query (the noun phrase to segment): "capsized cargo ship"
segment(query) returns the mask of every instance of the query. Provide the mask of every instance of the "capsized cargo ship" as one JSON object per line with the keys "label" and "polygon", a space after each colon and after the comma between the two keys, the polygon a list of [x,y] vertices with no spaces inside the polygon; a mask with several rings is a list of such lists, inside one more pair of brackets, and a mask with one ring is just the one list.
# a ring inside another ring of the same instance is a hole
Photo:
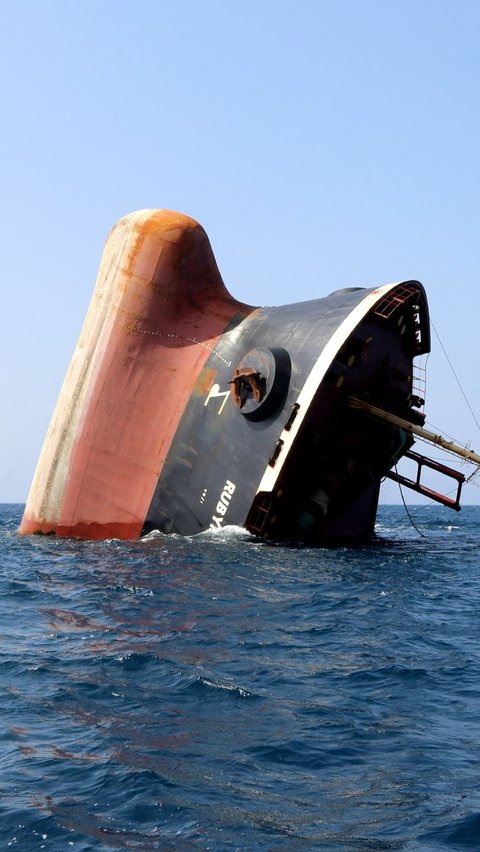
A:
{"label": "capsized cargo ship", "polygon": [[[135,539],[154,530],[187,535],[237,524],[268,541],[305,542],[315,545],[362,543],[373,537],[381,480],[389,476],[457,510],[464,475],[411,450],[416,436],[424,436],[424,391],[413,362],[431,348],[426,292],[417,280],[366,288],[346,288],[314,300],[275,307],[256,307],[234,300],[223,283],[207,235],[195,219],[167,210],[143,210],[124,217],[112,229],[105,247],[93,297],[46,436],[20,527],[22,534],[39,533],[86,539]],[[426,466],[453,477],[457,496],[449,498],[424,486],[420,478]],[[394,471],[398,461],[406,455],[418,465],[417,477],[410,480]]]}

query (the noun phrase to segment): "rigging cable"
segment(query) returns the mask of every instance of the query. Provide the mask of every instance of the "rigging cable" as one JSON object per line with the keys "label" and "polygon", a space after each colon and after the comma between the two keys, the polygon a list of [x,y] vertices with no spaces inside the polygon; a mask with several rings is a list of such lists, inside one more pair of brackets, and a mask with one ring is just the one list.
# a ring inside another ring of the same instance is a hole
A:
{"label": "rigging cable", "polygon": [[[415,523],[408,509],[403,492],[400,482],[398,482],[398,485],[403,504],[406,513],[409,519],[411,524],[418,534],[422,537],[427,537],[426,534],[421,531]],[[397,469],[397,465],[395,465],[395,472],[398,473]]]}
{"label": "rigging cable", "polygon": [[[458,376],[448,355],[436,328],[430,317],[430,323],[434,331],[439,344],[449,365],[455,379],[468,408],[477,427],[480,433],[480,424],[466,395]],[[471,474],[467,477],[465,481],[475,485],[478,484],[473,481],[480,471],[480,468],[476,467]]]}
{"label": "rigging cable", "polygon": [[434,330],[437,339],[445,356],[448,363],[466,403],[480,433],[480,424],[465,393],[455,370],[453,366],[442,342],[440,338],[436,328],[433,322],[430,317],[430,323]]}

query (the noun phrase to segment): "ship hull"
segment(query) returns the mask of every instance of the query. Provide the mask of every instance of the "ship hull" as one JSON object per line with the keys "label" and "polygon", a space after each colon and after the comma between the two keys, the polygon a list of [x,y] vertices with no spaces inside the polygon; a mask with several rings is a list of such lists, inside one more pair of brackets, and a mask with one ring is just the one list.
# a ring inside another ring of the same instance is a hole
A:
{"label": "ship hull", "polygon": [[413,359],[429,349],[428,309],[425,294],[418,281],[338,291],[318,300],[271,308],[250,307],[232,298],[223,284],[206,234],[193,219],[164,211],[143,211],[120,220],[107,242],[92,303],[53,416],[19,531],[85,538],[135,538],[153,530],[190,535],[236,523],[271,541],[304,541],[314,544],[366,541],[373,535],[380,482],[413,441],[394,426],[369,421],[349,404],[353,396],[421,421],[413,378]]}

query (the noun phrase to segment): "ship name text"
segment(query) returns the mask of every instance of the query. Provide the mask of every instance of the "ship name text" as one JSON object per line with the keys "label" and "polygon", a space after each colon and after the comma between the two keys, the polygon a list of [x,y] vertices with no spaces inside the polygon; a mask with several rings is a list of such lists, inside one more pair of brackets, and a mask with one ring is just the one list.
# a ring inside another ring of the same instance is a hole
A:
{"label": "ship name text", "polygon": [[219,529],[223,523],[230,504],[231,499],[236,487],[230,480],[226,480],[225,484],[223,488],[216,506],[215,513],[212,517],[212,521],[210,524],[210,529]]}

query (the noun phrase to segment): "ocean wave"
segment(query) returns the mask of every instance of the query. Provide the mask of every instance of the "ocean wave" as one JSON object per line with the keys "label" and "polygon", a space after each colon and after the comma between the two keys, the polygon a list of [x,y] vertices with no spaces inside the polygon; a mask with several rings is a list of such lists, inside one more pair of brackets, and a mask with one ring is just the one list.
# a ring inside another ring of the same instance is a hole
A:
{"label": "ocean wave", "polygon": [[479,830],[477,801],[480,695],[478,628],[480,510],[467,508],[452,524],[442,508],[415,512],[426,538],[408,527],[400,507],[381,508],[379,529],[389,537],[370,547],[321,549],[265,545],[236,526],[190,538],[152,533],[140,541],[79,542],[11,535],[21,509],[0,518],[0,710],[3,722],[0,821],[0,848],[37,849],[75,849],[86,852],[128,849],[324,849],[330,850],[475,848]]}

